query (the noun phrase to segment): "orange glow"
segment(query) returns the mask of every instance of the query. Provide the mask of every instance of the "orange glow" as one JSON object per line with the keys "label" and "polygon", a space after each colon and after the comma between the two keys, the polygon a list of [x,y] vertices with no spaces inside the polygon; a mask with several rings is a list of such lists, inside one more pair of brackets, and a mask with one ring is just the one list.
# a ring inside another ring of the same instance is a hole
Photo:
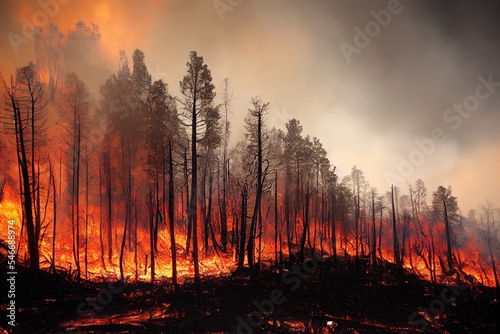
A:
{"label": "orange glow", "polygon": [[[105,251],[101,252],[100,229],[98,219],[100,211],[99,206],[91,205],[89,209],[87,257],[88,268],[85,268],[85,223],[80,223],[80,248],[79,252],[82,278],[87,274],[89,279],[100,279],[104,277],[112,277],[116,278],[120,277],[119,258],[121,239],[123,235],[123,227],[115,220],[112,225],[115,229],[114,233],[113,252],[113,257],[109,260]],[[460,256],[462,266],[461,271],[466,275],[465,279],[489,286],[494,286],[493,272],[485,254],[480,253],[471,237],[465,248],[456,249],[455,253]],[[125,276],[129,279],[135,279],[136,271],[138,280],[150,280],[151,270],[149,240],[149,231],[140,227],[137,238],[137,269],[135,263],[134,245],[126,242],[123,261]],[[217,276],[230,274],[236,267],[236,257],[233,249],[229,248],[227,254],[214,254],[203,258],[204,250],[200,242],[200,273],[204,276]],[[68,226],[69,222],[59,222],[56,243],[56,267],[75,270],[75,262],[72,251],[71,230]],[[158,236],[158,251],[155,256],[155,277],[159,279],[171,277],[171,259],[168,229],[164,224],[160,228]],[[194,267],[192,257],[183,251],[187,239],[185,227],[177,228],[176,242],[178,251],[177,258],[177,270],[180,283],[194,276]],[[12,189],[6,187],[4,199],[0,204],[0,220],[14,219],[17,231],[21,230],[19,202]],[[410,263],[409,253],[405,252],[404,267],[417,273],[427,280],[431,278],[428,266],[422,257],[428,257],[427,250],[423,248],[421,256],[412,251]],[[40,259],[42,268],[50,268],[52,249],[52,229],[50,223],[40,243]],[[261,249],[261,260],[266,261],[274,261],[274,247],[272,231],[265,231]],[[390,235],[384,235],[381,252],[384,260],[393,262],[393,253]],[[342,243],[351,257],[355,254],[354,240]],[[26,240],[17,238],[20,256],[26,252]],[[438,278],[446,279],[437,260],[435,270]],[[444,247],[437,241],[435,247],[440,256],[444,257]],[[331,243],[324,241],[322,248],[331,254]],[[438,241],[441,228],[435,226],[434,237]],[[409,243],[418,244],[415,235],[411,235]],[[7,240],[6,230],[2,230],[0,235],[3,240]],[[337,240],[337,254],[344,253]],[[286,242],[282,244],[282,251],[287,254]],[[257,241],[256,252],[257,257],[259,250]],[[105,246],[107,241],[103,234]],[[199,242],[202,235],[200,231]]]}

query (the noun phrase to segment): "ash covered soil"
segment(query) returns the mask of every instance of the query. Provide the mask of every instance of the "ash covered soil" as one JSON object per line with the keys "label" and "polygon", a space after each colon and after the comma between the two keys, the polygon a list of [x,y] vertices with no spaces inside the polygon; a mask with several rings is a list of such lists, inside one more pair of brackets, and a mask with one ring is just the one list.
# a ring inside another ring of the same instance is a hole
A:
{"label": "ash covered soil", "polygon": [[[328,259],[320,261],[311,260],[304,265],[289,266],[280,270],[262,266],[259,273],[246,269],[238,270],[226,277],[206,277],[197,285],[187,280],[175,290],[169,280],[159,280],[154,286],[145,282],[96,282],[83,280],[78,282],[65,273],[50,274],[44,271],[34,272],[20,267],[16,279],[16,326],[14,331],[7,324],[7,301],[2,296],[1,315],[2,332],[28,333],[295,333],[499,333],[498,320],[500,314],[499,293],[495,289],[453,279],[449,285],[431,283],[407,272],[399,273],[392,264],[386,262],[373,271],[365,261],[360,261],[357,275],[354,261],[342,259],[335,263]],[[6,280],[6,270],[2,269],[2,281]]]}

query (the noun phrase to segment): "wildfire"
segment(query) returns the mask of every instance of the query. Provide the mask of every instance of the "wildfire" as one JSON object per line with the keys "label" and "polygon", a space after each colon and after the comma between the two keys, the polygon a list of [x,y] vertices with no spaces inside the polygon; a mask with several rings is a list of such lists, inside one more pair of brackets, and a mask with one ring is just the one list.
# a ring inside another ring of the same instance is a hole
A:
{"label": "wildfire", "polygon": [[[89,221],[88,235],[81,234],[80,239],[88,241],[82,243],[78,253],[82,266],[82,276],[92,279],[100,279],[108,277],[120,277],[119,252],[114,252],[111,258],[101,251],[101,238],[99,226],[99,222],[94,218]],[[137,256],[133,251],[134,245],[127,243],[123,260],[125,276],[129,279],[148,280],[151,274],[151,260],[148,247],[149,232],[140,228],[137,239]],[[494,286],[493,271],[473,242],[469,242],[466,248],[457,250],[457,254],[462,262],[461,270],[471,282],[477,282],[489,286]],[[200,259],[200,273],[205,276],[217,276],[230,274],[236,267],[234,250],[230,248],[227,253],[211,254]],[[169,243],[169,237],[167,229],[161,229],[159,233],[155,264],[155,273],[158,279],[171,278],[172,264]],[[70,235],[71,231],[66,231],[56,237],[56,267],[65,270],[75,270],[75,263]],[[180,282],[193,277],[194,269],[192,258],[189,254],[185,254],[184,247],[187,239],[186,232],[181,229],[179,234],[175,237],[179,253],[177,259],[177,271]],[[14,220],[17,231],[22,231],[20,205],[8,194],[13,193],[11,189],[0,204],[1,220]],[[429,264],[415,252],[405,255],[403,265],[406,269],[414,271],[426,279],[431,279]],[[53,231],[47,227],[40,242],[40,252],[42,267],[49,268],[52,261],[52,243]],[[266,240],[261,247],[261,261],[274,260],[274,245],[270,240]],[[383,260],[393,261],[393,254],[388,239],[380,250]],[[351,256],[355,253],[353,240],[346,240],[345,246]],[[26,253],[26,242],[18,235],[20,255]],[[443,274],[442,268],[438,266],[434,269],[438,276]],[[6,230],[1,230],[1,239],[7,240]],[[328,242],[323,241],[321,247],[326,251],[329,247]],[[91,217],[96,216],[96,212],[91,212]],[[117,250],[119,243],[117,239],[115,247]],[[285,255],[287,249],[282,245]],[[117,231],[118,237],[123,231]],[[340,249],[336,251],[341,254]]]}

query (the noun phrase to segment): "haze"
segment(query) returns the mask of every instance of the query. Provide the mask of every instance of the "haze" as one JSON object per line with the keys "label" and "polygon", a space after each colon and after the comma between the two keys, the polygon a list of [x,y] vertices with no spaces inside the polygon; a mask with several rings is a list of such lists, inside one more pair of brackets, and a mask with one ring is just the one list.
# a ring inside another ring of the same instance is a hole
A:
{"label": "haze", "polygon": [[[429,141],[435,128],[441,128],[446,139],[428,152],[411,173],[396,181],[407,192],[406,182],[422,178],[426,183],[429,194],[439,185],[452,186],[463,214],[489,199],[498,206],[500,202],[500,131],[500,84],[496,85],[467,118],[461,117],[459,125],[443,118],[448,109],[474,95],[481,79],[500,82],[498,44],[500,3],[493,1],[400,1],[397,14],[391,14],[389,22],[370,38],[369,44],[347,57],[340,46],[344,43],[355,46],[356,27],[365,32],[366,23],[375,20],[371,11],[379,12],[397,4],[392,1],[327,1],[248,0],[94,1],[60,0],[46,24],[55,23],[64,33],[80,20],[98,25],[102,36],[100,57],[88,57],[74,68],[99,99],[99,88],[109,74],[116,71],[118,51],[123,48],[129,56],[136,47],[142,50],[154,79],[162,78],[168,83],[172,92],[177,95],[190,50],[195,50],[202,55],[212,72],[218,93],[224,78],[229,78],[234,97],[231,119],[233,142],[242,139],[243,121],[251,97],[258,95],[272,104],[267,123],[282,129],[290,117],[298,118],[304,127],[304,134],[320,138],[340,176],[349,174],[353,165],[363,170],[371,185],[382,191],[389,190],[388,172],[401,176],[398,172],[402,159],[409,159],[419,147],[414,141]],[[6,77],[35,57],[32,43],[20,44],[16,50],[9,39],[9,32],[21,35],[25,22],[44,10],[41,4],[50,2],[5,0],[0,3],[0,72]],[[489,92],[484,86],[480,92]]]}

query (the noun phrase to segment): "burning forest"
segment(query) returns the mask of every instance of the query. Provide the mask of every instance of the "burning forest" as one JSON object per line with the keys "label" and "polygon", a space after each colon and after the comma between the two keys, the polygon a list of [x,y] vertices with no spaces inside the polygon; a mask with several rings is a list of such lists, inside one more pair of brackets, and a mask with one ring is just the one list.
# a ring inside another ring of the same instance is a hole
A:
{"label": "burning forest", "polygon": [[[262,72],[263,87],[255,86],[252,72],[214,56],[213,47],[192,39],[192,32],[157,32],[161,19],[145,25],[155,35],[179,34],[191,43],[186,50],[181,42],[169,59],[169,50],[138,41],[112,14],[112,4],[101,4],[91,11],[82,3],[52,0],[8,9],[28,16],[20,31],[5,34],[14,53],[24,54],[23,63],[2,57],[0,129],[0,265],[7,290],[1,294],[2,333],[291,333],[497,333],[499,312],[500,210],[490,199],[462,200],[461,194],[474,188],[464,180],[480,172],[459,173],[458,154],[449,142],[460,143],[445,126],[460,127],[476,108],[497,108],[497,67],[471,81],[476,94],[462,98],[465,109],[446,109],[432,125],[432,137],[415,137],[416,150],[398,156],[397,173],[385,168],[382,179],[373,177],[371,162],[389,159],[380,148],[373,145],[371,153],[353,154],[340,148],[346,141],[380,141],[342,119],[342,113],[333,112],[340,121],[330,129],[310,125],[329,121],[305,110],[319,103],[300,100],[292,112],[272,104],[284,94],[294,103],[293,79],[300,81],[301,67],[294,79],[264,48],[265,33],[247,31],[248,21],[238,24],[229,16],[247,12],[257,16],[255,6],[239,0],[206,2],[216,20],[204,18],[194,7],[171,0],[162,5],[152,1],[145,10],[151,18],[162,8],[179,25],[174,15],[200,17],[197,34],[217,33],[216,23],[238,30],[218,32],[232,40],[231,33],[244,35],[245,43],[234,48],[266,70],[264,55],[274,64],[279,81]],[[306,5],[290,5],[291,30],[297,32],[297,40],[315,45],[324,39],[304,33],[311,14],[298,12],[308,7],[323,22],[344,22],[333,14],[333,8],[352,15],[355,38],[334,44],[343,67],[359,58],[378,59],[367,45],[388,42],[380,33],[394,34],[395,25],[414,20],[431,4],[414,6],[390,1],[366,12],[372,14],[363,29],[354,8],[322,3],[324,15]],[[498,196],[498,175],[483,170],[494,201]],[[302,83],[312,85],[311,99],[319,99],[323,93],[308,75]],[[439,178],[427,169],[457,163]],[[74,21],[58,13],[67,7],[80,14]],[[161,72],[157,57],[167,57],[171,72]],[[122,7],[115,15],[131,19],[133,7]],[[481,114],[486,125],[497,122],[497,114]],[[369,92],[372,108],[386,108]],[[493,150],[491,165],[497,166],[498,144]],[[473,130],[463,134],[472,146]],[[475,151],[469,157],[489,156],[483,151]],[[324,79],[314,64],[309,70]],[[397,129],[385,132],[392,139]],[[488,136],[489,126],[479,131]],[[267,28],[273,25],[261,17]],[[208,21],[207,32],[200,32]]]}

